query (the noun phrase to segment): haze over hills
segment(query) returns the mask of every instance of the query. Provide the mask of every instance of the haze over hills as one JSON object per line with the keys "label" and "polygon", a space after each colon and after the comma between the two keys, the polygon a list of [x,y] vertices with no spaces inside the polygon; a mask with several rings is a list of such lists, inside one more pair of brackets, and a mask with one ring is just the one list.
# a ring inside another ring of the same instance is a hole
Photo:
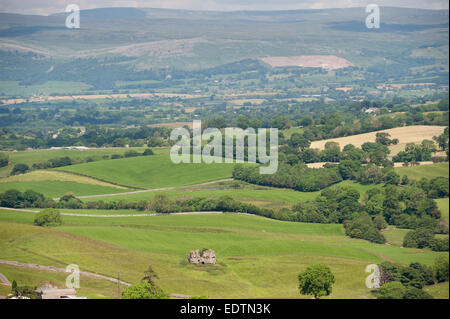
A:
{"label": "haze over hills", "polygon": [[[153,79],[150,75],[138,74],[143,71],[172,69],[183,71],[197,71],[247,59],[257,59],[267,57],[292,57],[306,55],[331,55],[348,60],[349,64],[367,70],[380,68],[389,70],[394,78],[404,78],[415,71],[425,76],[431,82],[448,85],[448,10],[430,10],[381,7],[381,29],[367,29],[365,25],[366,13],[364,8],[281,11],[249,11],[225,12],[124,8],[105,8],[81,11],[81,29],[71,31],[65,27],[66,13],[43,16],[0,13],[0,49],[2,73],[0,81],[21,81],[28,84],[36,84],[51,80],[64,81],[81,79],[91,85],[106,88],[118,80]],[[89,78],[100,72],[110,74],[111,83],[102,86]],[[181,78],[186,76],[168,70],[162,77]]]}

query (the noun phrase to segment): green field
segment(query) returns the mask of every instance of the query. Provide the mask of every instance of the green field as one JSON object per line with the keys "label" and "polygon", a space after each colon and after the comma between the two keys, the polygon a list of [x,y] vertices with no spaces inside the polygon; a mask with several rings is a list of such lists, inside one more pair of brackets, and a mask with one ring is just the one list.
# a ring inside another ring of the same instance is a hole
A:
{"label": "green field", "polygon": [[423,177],[427,178],[442,177],[449,177],[449,165],[448,161],[443,163],[440,163],[428,165],[415,166],[411,167],[399,167],[395,168],[396,172],[401,176],[405,175],[409,177],[408,178],[417,180]]}
{"label": "green field", "polygon": [[78,196],[86,195],[90,195],[114,193],[118,193],[127,191],[127,189],[121,189],[97,185],[85,184],[68,181],[47,181],[26,182],[12,182],[0,183],[0,192],[3,192],[9,189],[16,189],[23,192],[30,189],[40,193],[47,197],[53,198],[58,197],[70,192]]}
{"label": "green field", "polygon": [[[370,291],[364,285],[366,265],[384,260],[392,260],[406,264],[413,261],[431,264],[440,253],[416,249],[403,249],[393,246],[373,244],[362,240],[350,239],[344,235],[342,225],[330,224],[313,224],[284,222],[253,216],[231,214],[106,218],[63,216],[64,225],[55,229],[41,228],[29,225],[35,216],[31,213],[0,211],[1,259],[30,262],[61,267],[69,263],[78,264],[82,270],[114,276],[119,270],[124,281],[136,282],[148,264],[152,264],[160,277],[159,284],[169,292],[191,295],[203,295],[211,298],[218,297],[243,298],[256,297],[299,298],[296,280],[298,273],[310,264],[319,262],[329,265],[337,278],[331,298],[372,298]],[[187,264],[186,257],[189,250],[204,247],[216,250],[218,263],[214,265],[198,266]]]}
{"label": "green field", "polygon": [[[240,188],[232,187],[237,182],[220,182],[208,185],[184,187],[172,190],[158,191],[158,194],[165,194],[171,198],[176,199],[185,199],[195,197],[217,198],[223,196],[229,196],[236,200],[250,203],[267,208],[278,209],[281,207],[289,207],[296,203],[313,200],[320,194],[320,191],[314,192],[301,192],[290,189],[285,189],[260,186],[239,182]],[[156,194],[153,192],[128,194],[113,196],[98,197],[83,199],[84,202],[101,200],[106,201],[117,201],[121,200],[132,201],[149,200]],[[329,187],[345,186],[349,186],[353,187],[359,191],[361,195],[369,189],[378,186],[370,185],[364,185],[350,181],[345,181]]]}
{"label": "green field", "polygon": [[441,212],[441,214],[442,218],[446,220],[448,224],[449,220],[449,198],[444,198],[442,199],[436,199],[437,204],[439,209]]}
{"label": "green field", "polygon": [[[46,162],[50,159],[68,156],[76,161],[86,160],[88,157],[92,157],[93,159],[100,160],[104,155],[119,154],[123,155],[127,150],[135,150],[142,153],[145,148],[106,148],[102,149],[76,150],[36,150],[12,152],[3,152],[9,156],[10,165],[5,167],[0,168],[0,178],[5,177],[9,175],[14,165],[18,163],[23,163],[29,165]],[[160,149],[154,149],[155,154],[166,152],[168,149],[162,148]]]}
{"label": "green field", "polygon": [[161,154],[152,156],[128,158],[113,160],[94,162],[69,166],[57,169],[59,170],[81,174],[118,184],[131,187],[148,188],[148,189],[178,186],[195,184],[217,180],[231,177],[233,164],[207,164],[203,163],[199,164],[173,164],[168,154]]}

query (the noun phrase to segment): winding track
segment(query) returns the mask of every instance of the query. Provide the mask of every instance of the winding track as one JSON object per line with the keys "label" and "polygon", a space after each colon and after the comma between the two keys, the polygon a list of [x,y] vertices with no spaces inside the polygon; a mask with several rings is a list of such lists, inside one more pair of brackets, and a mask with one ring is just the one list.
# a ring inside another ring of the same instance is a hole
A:
{"label": "winding track", "polygon": [[[79,199],[96,198],[115,196],[128,195],[135,194],[152,192],[159,191],[171,190],[188,188],[201,186],[213,184],[221,182],[233,181],[235,179],[231,178],[227,178],[229,179],[214,180],[216,181],[207,182],[198,184],[182,186],[178,186],[162,188],[150,189],[119,193],[105,194],[94,195],[76,196]],[[53,198],[53,200],[59,200],[59,198]]]}
{"label": "winding track", "polygon": [[[17,267],[21,267],[39,270],[45,270],[49,271],[62,272],[66,273],[66,269],[51,266],[47,266],[30,263],[23,263],[15,261],[0,260],[0,264],[3,264]],[[102,279],[110,281],[116,283],[118,282],[126,286],[131,286],[131,284],[117,279],[118,278],[114,278],[94,273],[82,271],[80,271],[80,275],[82,275],[99,279]]]}

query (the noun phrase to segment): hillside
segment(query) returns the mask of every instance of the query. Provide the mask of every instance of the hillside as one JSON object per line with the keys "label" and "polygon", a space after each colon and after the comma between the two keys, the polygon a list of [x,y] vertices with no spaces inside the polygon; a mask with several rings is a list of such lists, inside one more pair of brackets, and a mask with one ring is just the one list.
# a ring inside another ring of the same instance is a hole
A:
{"label": "hillside", "polygon": [[[251,296],[257,298],[299,298],[296,279],[299,272],[311,263],[320,262],[330,265],[336,276],[336,285],[330,298],[372,298],[369,290],[364,285],[366,265],[386,259],[406,263],[417,261],[430,264],[438,253],[370,243],[345,237],[341,225],[325,225],[282,222],[259,217],[230,214],[205,216],[201,215],[113,218],[64,217],[65,225],[55,230],[14,223],[31,223],[34,214],[16,212],[0,211],[0,224],[5,242],[13,240],[13,244],[2,245],[2,258],[58,266],[62,264],[75,262],[83,269],[113,276],[119,271],[122,279],[135,282],[150,262],[159,275],[161,286],[171,292],[192,295],[204,295],[210,298],[247,298]],[[205,246],[214,248],[219,259],[216,266],[201,267],[187,264],[185,258],[189,250]],[[27,241],[20,239],[22,232],[28,232]]]}

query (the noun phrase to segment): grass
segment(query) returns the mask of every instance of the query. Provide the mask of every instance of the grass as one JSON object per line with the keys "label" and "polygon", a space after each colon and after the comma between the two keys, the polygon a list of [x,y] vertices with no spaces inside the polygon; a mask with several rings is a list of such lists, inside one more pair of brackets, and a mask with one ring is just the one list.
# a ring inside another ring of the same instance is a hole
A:
{"label": "grass", "polygon": [[441,212],[441,215],[443,219],[445,219],[449,224],[449,198],[444,198],[442,199],[438,199],[434,200],[437,202],[438,207]]}
{"label": "grass", "polygon": [[400,229],[394,226],[390,226],[385,230],[383,231],[383,235],[385,236],[387,243],[399,247],[403,245],[403,241],[405,234],[412,230],[404,229]]}
{"label": "grass", "polygon": [[[35,214],[0,210],[0,259],[14,260],[59,266],[74,262],[83,269],[113,276],[120,270],[123,280],[137,282],[148,264],[152,264],[160,277],[159,284],[169,292],[191,295],[204,295],[211,298],[227,297],[232,298],[299,298],[297,287],[297,274],[312,263],[324,263],[330,266],[337,279],[330,298],[373,298],[364,283],[366,277],[365,268],[368,264],[389,260],[404,263],[415,261],[431,264],[440,253],[416,249],[403,249],[394,246],[380,245],[346,237],[340,224],[314,224],[285,222],[253,216],[230,214],[138,217],[116,218],[98,218],[63,216],[64,225],[55,229],[42,228],[29,225]],[[186,257],[189,250],[204,247],[215,249],[217,256],[217,265],[192,265],[187,263]]]}
{"label": "grass", "polygon": [[443,163],[439,163],[427,165],[420,166],[404,167],[399,167],[395,168],[396,172],[401,176],[406,175],[410,179],[418,180],[424,177],[429,179],[436,177],[449,177],[449,165],[448,161]]}
{"label": "grass", "polygon": [[425,287],[422,289],[432,295],[435,299],[449,299],[449,283],[448,281],[446,282],[440,283]]}
{"label": "grass", "polygon": [[118,193],[126,191],[126,189],[119,189],[115,188],[89,184],[84,184],[68,181],[37,181],[35,182],[14,182],[0,183],[0,193],[10,189],[16,189],[23,192],[27,190],[33,190],[51,198],[60,197],[69,192],[70,192],[78,196],[87,195]]}
{"label": "grass", "polygon": [[[234,188],[235,182],[221,182],[213,184],[200,186],[184,187],[180,189],[160,191],[157,193],[162,193],[174,199],[185,199],[195,197],[217,198],[221,196],[229,196],[236,200],[251,203],[263,207],[277,209],[281,207],[289,207],[296,203],[313,200],[320,194],[320,191],[314,192],[301,192],[289,189],[285,189],[260,186],[239,182],[240,188]],[[94,198],[82,199],[85,201],[97,201],[100,199],[104,201],[120,201],[118,200],[132,201],[149,200],[156,194],[152,192],[147,193],[127,194],[115,196],[108,196],[100,198]],[[345,181],[330,187],[343,186],[350,186],[356,188],[362,195],[369,189],[378,186],[370,185],[364,185],[350,181]]]}
{"label": "grass", "polygon": [[66,181],[78,183],[110,187],[121,189],[126,189],[120,186],[104,182],[91,178],[70,173],[53,170],[36,170],[25,174],[16,175],[1,179],[0,178],[0,183],[13,182],[25,182],[48,181]]}
{"label": "grass", "polygon": [[131,187],[148,188],[156,188],[178,186],[202,183],[231,177],[233,164],[191,164],[183,163],[175,165],[167,154],[161,154],[152,156],[128,158],[122,159],[94,162],[69,166],[59,169],[65,171],[72,172],[101,179],[110,182]]}
{"label": "grass", "polygon": [[[22,163],[32,166],[32,164],[42,163],[54,158],[58,158],[68,156],[76,161],[81,161],[86,160],[89,156],[99,161],[104,155],[119,154],[123,155],[128,150],[135,150],[142,153],[145,148],[116,148],[110,149],[107,148],[103,149],[75,150],[36,150],[12,152],[4,152],[9,158],[11,164],[0,169],[0,178],[9,176],[15,164]],[[156,153],[166,152],[166,149],[154,149],[155,154]]]}

